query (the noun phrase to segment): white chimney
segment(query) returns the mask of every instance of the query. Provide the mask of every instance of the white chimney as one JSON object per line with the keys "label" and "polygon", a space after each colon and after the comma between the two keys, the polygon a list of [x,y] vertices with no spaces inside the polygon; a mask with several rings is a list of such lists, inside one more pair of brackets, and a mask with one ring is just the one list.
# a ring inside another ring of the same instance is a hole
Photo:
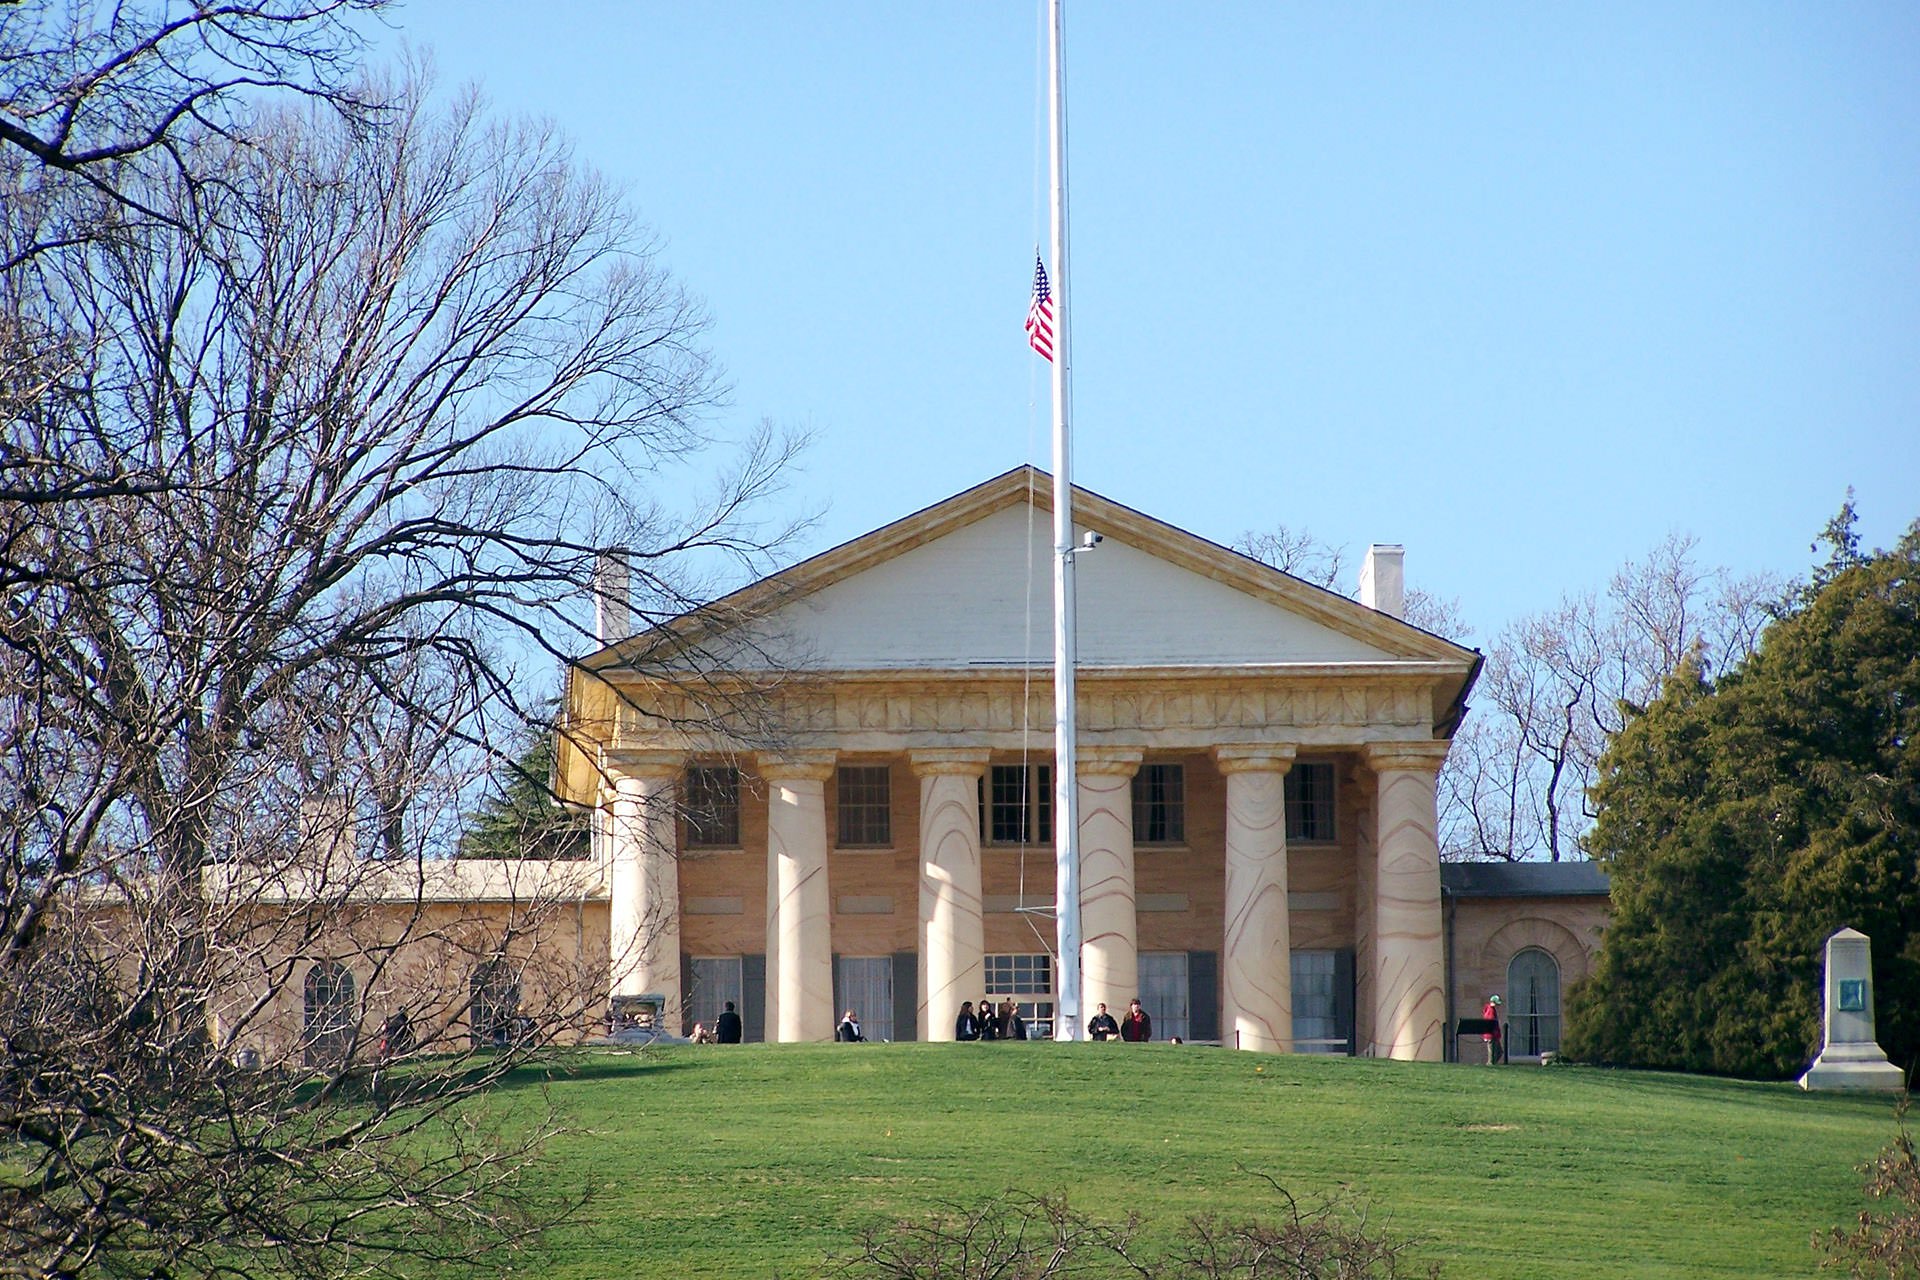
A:
{"label": "white chimney", "polygon": [[1369,547],[1360,571],[1359,584],[1359,601],[1375,611],[1404,619],[1404,546],[1399,544],[1374,544]]}
{"label": "white chimney", "polygon": [[599,553],[596,561],[593,585],[595,604],[595,634],[601,645],[611,645],[629,638],[632,632],[629,571],[625,548],[610,548]]}

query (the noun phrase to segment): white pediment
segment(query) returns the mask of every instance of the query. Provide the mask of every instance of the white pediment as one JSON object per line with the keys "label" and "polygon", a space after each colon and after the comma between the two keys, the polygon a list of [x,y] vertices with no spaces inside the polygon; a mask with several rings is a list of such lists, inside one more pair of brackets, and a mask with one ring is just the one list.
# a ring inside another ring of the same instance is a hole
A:
{"label": "white pediment", "polygon": [[[814,670],[935,669],[1050,663],[1053,649],[1051,514],[1042,506],[1019,501],[784,601],[753,627],[763,663]],[[1101,546],[1077,555],[1077,647],[1081,667],[1210,666],[1392,662],[1417,655],[1394,651],[1272,599],[1173,560],[1135,529],[1122,531],[1088,520],[1080,528],[1104,535]],[[1327,594],[1320,611],[1361,610],[1354,603]],[[1295,592],[1314,590],[1292,582]]]}

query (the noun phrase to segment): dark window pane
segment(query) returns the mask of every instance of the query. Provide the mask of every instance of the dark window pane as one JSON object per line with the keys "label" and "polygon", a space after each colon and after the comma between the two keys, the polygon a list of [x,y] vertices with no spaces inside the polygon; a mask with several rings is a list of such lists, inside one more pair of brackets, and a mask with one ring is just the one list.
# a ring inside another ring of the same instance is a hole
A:
{"label": "dark window pane", "polygon": [[1331,841],[1335,839],[1335,782],[1334,765],[1326,762],[1295,763],[1285,778],[1286,835],[1289,841]]}
{"label": "dark window pane", "polygon": [[1145,764],[1135,775],[1132,786],[1135,844],[1175,844],[1184,842],[1184,768],[1178,764]]}
{"label": "dark window pane", "polygon": [[990,768],[984,831],[989,844],[1028,844],[1047,843],[1052,840],[1052,791],[1051,768],[1047,765],[995,765]]}
{"label": "dark window pane", "polygon": [[885,846],[891,844],[890,815],[890,770],[887,765],[874,766],[843,766],[837,770],[837,804],[839,844],[843,846]]}
{"label": "dark window pane", "polygon": [[686,825],[688,846],[732,848],[740,845],[739,800],[739,778],[737,769],[729,766],[696,766],[688,770],[686,794]]}

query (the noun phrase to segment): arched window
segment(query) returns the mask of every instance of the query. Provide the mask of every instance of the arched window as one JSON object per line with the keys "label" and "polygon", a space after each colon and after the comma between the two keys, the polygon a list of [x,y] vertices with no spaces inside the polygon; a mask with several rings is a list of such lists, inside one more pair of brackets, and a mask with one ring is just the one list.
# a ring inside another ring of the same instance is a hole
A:
{"label": "arched window", "polygon": [[520,985],[504,961],[495,958],[478,966],[471,977],[469,1015],[471,1045],[476,1048],[505,1048],[517,1041],[520,1034]]}
{"label": "arched window", "polygon": [[355,985],[351,972],[340,962],[322,959],[311,966],[305,980],[303,1042],[307,1065],[325,1065],[343,1060],[351,1049],[357,1022],[355,1014]]}
{"label": "arched window", "polygon": [[1528,948],[1517,953],[1509,963],[1507,977],[1508,1056],[1513,1057],[1537,1057],[1544,1052],[1558,1052],[1560,1032],[1560,968],[1552,955],[1538,948]]}

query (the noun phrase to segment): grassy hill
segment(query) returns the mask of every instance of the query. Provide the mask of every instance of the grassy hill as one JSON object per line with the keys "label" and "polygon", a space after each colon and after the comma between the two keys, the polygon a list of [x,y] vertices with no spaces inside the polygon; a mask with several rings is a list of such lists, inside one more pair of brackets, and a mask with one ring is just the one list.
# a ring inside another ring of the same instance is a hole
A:
{"label": "grassy hill", "polygon": [[[1351,1187],[1395,1236],[1419,1238],[1418,1256],[1461,1278],[1804,1277],[1816,1268],[1810,1233],[1848,1220],[1860,1206],[1858,1165],[1892,1137],[1892,1099],[1803,1094],[1792,1086],[1576,1068],[1450,1066],[1243,1054],[1196,1047],[1026,1044],[691,1047],[581,1056],[550,1093],[576,1131],[555,1143],[540,1173],[556,1189],[591,1189],[586,1213],[555,1234],[527,1270],[549,1277],[790,1277],[815,1274],[867,1224],[1008,1191],[1067,1192],[1078,1209],[1176,1227],[1190,1213],[1266,1213],[1274,1201],[1262,1173],[1304,1198]],[[529,1073],[513,1087],[531,1091],[543,1082]]]}

